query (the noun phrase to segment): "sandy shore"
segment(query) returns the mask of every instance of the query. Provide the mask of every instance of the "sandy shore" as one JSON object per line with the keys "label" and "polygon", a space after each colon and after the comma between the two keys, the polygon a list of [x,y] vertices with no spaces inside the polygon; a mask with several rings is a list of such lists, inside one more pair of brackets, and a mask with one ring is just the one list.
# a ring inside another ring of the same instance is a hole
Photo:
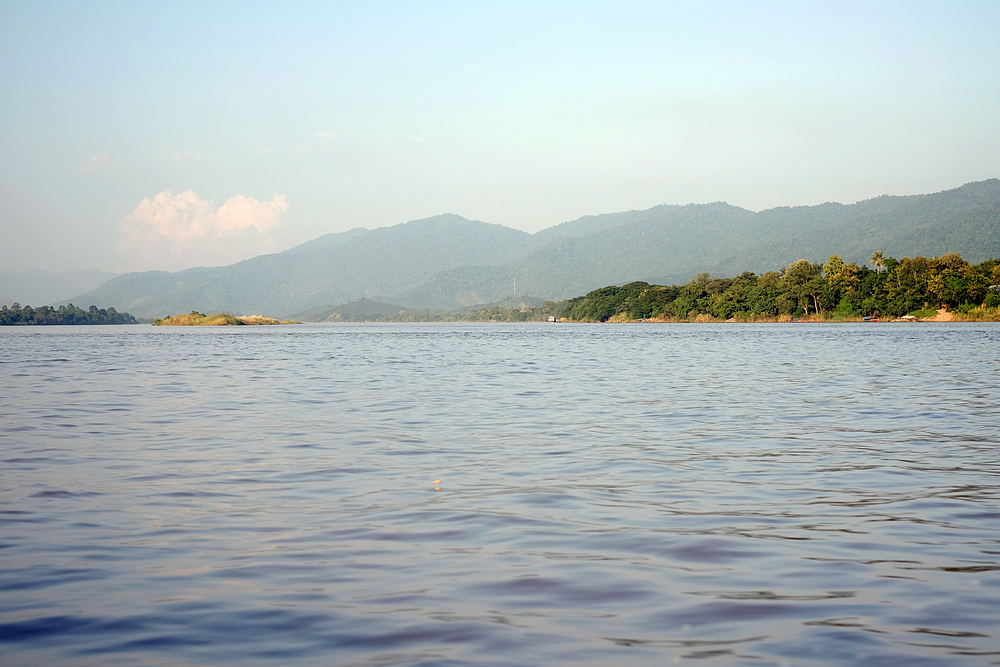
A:
{"label": "sandy shore", "polygon": [[937,309],[936,313],[933,317],[925,318],[919,318],[918,321],[953,321],[953,314],[949,312],[945,309]]}

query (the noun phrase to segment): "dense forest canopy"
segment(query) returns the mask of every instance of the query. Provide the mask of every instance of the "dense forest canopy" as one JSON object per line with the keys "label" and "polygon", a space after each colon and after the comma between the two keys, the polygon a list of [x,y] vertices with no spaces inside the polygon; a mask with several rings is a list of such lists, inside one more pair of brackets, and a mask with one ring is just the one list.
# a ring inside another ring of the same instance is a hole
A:
{"label": "dense forest canopy", "polygon": [[748,320],[790,316],[885,316],[896,317],[930,308],[947,307],[963,313],[977,307],[1000,308],[1000,261],[992,258],[973,267],[956,252],[929,259],[923,257],[895,259],[877,251],[872,258],[874,269],[845,262],[835,254],[822,264],[802,259],[778,271],[769,271],[760,276],[748,271],[732,278],[714,278],[703,272],[683,286],[659,286],[641,282],[605,287],[567,301],[560,311],[562,317],[580,321],[606,321],[610,319],[667,319],[692,320],[702,315],[719,320]]}
{"label": "dense forest canopy", "polygon": [[103,324],[133,324],[137,323],[136,319],[130,314],[126,312],[118,313],[115,308],[100,309],[93,305],[86,311],[72,304],[62,305],[55,309],[50,306],[35,308],[27,305],[22,307],[16,301],[9,309],[6,305],[0,306],[0,326],[7,325],[80,325]]}

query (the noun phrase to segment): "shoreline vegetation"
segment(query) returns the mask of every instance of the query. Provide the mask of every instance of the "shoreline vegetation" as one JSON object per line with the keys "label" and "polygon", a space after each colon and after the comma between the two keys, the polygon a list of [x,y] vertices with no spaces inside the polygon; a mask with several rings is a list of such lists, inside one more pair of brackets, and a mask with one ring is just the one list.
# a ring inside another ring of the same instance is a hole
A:
{"label": "shoreline vegetation", "polygon": [[[969,321],[1000,321],[1000,319],[995,320],[985,319],[974,313],[968,316],[951,312],[944,308],[935,310],[928,309],[932,314],[928,316],[911,315],[894,318],[867,317],[824,313],[817,315],[794,317],[790,315],[770,316],[733,317],[726,320],[718,319],[706,314],[699,314],[692,319],[684,319],[673,317],[664,317],[641,319],[631,319],[615,316],[605,321],[611,323],[638,323],[642,322],[659,323],[813,323],[884,322],[906,323],[911,322],[946,322]],[[568,323],[579,322],[593,322],[588,320],[574,320],[566,318],[559,321]]]}
{"label": "shoreline vegetation", "polygon": [[225,326],[302,324],[294,320],[278,320],[274,318],[259,315],[241,316],[236,316],[226,313],[207,315],[195,311],[188,314],[155,319],[152,324],[156,326]]}
{"label": "shoreline vegetation", "polygon": [[954,252],[930,259],[922,257],[895,259],[877,251],[872,254],[873,269],[845,262],[835,254],[822,264],[801,259],[786,267],[759,276],[748,271],[734,278],[716,279],[702,272],[684,286],[660,286],[639,282],[603,288],[570,300],[562,306],[559,318],[567,321],[740,322],[959,321],[1000,321],[1000,260],[990,259],[973,266]]}
{"label": "shoreline vegetation", "polygon": [[915,312],[924,314],[895,317],[868,317],[825,312],[815,315],[794,317],[788,314],[773,316],[765,315],[735,316],[728,319],[720,319],[704,313],[698,313],[688,317],[661,316],[646,318],[633,318],[627,315],[617,314],[605,320],[589,319],[577,319],[547,315],[552,310],[528,306],[523,308],[486,308],[473,310],[464,317],[445,314],[379,316],[361,319],[326,320],[325,322],[382,323],[465,322],[495,323],[538,322],[554,321],[560,323],[649,323],[672,324],[696,323],[812,323],[887,322],[901,323],[918,322],[1000,322],[1000,308],[974,308],[966,312],[955,312],[942,308]]}
{"label": "shoreline vegetation", "polygon": [[5,305],[0,306],[0,326],[69,325],[98,325],[137,324],[141,322],[127,312],[119,312],[114,308],[100,309],[92,304],[87,311],[75,306],[71,303],[54,308],[50,306],[45,306],[34,308],[29,305],[21,307],[18,302],[14,302],[10,308]]}
{"label": "shoreline vegetation", "polygon": [[656,285],[638,281],[619,286],[611,285],[565,301],[544,303],[540,306],[521,305],[472,308],[465,315],[450,313],[416,313],[401,311],[392,315],[337,317],[337,321],[406,322],[433,321],[514,322],[587,322],[734,323],[827,322],[1000,321],[1000,260],[990,259],[973,266],[955,252],[932,258],[919,257],[897,260],[878,251],[872,253],[872,268],[845,262],[835,254],[822,264],[801,259],[788,266],[759,275],[747,271],[733,278],[714,278],[707,273],[699,273],[687,285]]}

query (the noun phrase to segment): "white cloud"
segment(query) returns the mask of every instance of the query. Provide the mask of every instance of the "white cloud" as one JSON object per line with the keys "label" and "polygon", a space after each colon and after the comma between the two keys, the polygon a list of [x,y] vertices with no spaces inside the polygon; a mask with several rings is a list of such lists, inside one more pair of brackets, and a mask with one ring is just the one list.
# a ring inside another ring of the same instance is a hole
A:
{"label": "white cloud", "polygon": [[253,198],[248,198],[242,195],[237,195],[226,202],[219,210],[216,216],[216,227],[222,234],[237,230],[244,230],[251,226],[255,227],[259,232],[267,232],[279,222],[281,214],[287,211],[289,207],[283,195],[277,195],[269,202],[261,202]]}
{"label": "white cloud", "polygon": [[231,198],[218,208],[191,190],[175,195],[165,190],[152,198],[143,199],[131,214],[125,216],[119,225],[120,237],[118,253],[126,258],[129,270],[164,270],[175,271],[196,266],[216,266],[229,264],[276,250],[272,233],[281,225],[281,215],[290,208],[283,195],[275,195],[271,201],[261,201],[241,195]]}
{"label": "white cloud", "polygon": [[83,163],[79,170],[81,174],[87,174],[92,173],[98,169],[109,161],[109,156],[105,154],[103,155],[95,155]]}
{"label": "white cloud", "polygon": [[338,134],[336,130],[319,130],[314,133],[313,138],[322,141],[327,149],[332,149],[334,141]]}

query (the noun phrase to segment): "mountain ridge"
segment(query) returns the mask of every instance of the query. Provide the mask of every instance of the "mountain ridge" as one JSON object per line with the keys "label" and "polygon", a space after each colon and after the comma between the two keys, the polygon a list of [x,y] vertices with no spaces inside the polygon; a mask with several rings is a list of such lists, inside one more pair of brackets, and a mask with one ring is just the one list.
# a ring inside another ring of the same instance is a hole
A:
{"label": "mountain ridge", "polygon": [[499,301],[517,292],[557,300],[584,294],[598,287],[640,280],[679,284],[702,272],[725,275],[772,270],[803,258],[819,262],[836,253],[847,262],[865,263],[875,249],[889,256],[935,256],[955,251],[974,262],[1000,255],[1000,179],[991,179],[936,193],[904,196],[884,195],[852,204],[829,202],[813,206],[779,207],[756,212],[721,202],[705,204],[661,205],[647,209],[585,216],[533,234],[448,213],[372,230],[360,228],[322,236],[280,253],[252,258],[229,266],[191,269],[174,273],[156,272],[125,274],[71,300],[112,306],[143,318],[192,310],[282,316],[318,308],[328,308],[365,298],[413,309],[429,308],[446,310]]}

